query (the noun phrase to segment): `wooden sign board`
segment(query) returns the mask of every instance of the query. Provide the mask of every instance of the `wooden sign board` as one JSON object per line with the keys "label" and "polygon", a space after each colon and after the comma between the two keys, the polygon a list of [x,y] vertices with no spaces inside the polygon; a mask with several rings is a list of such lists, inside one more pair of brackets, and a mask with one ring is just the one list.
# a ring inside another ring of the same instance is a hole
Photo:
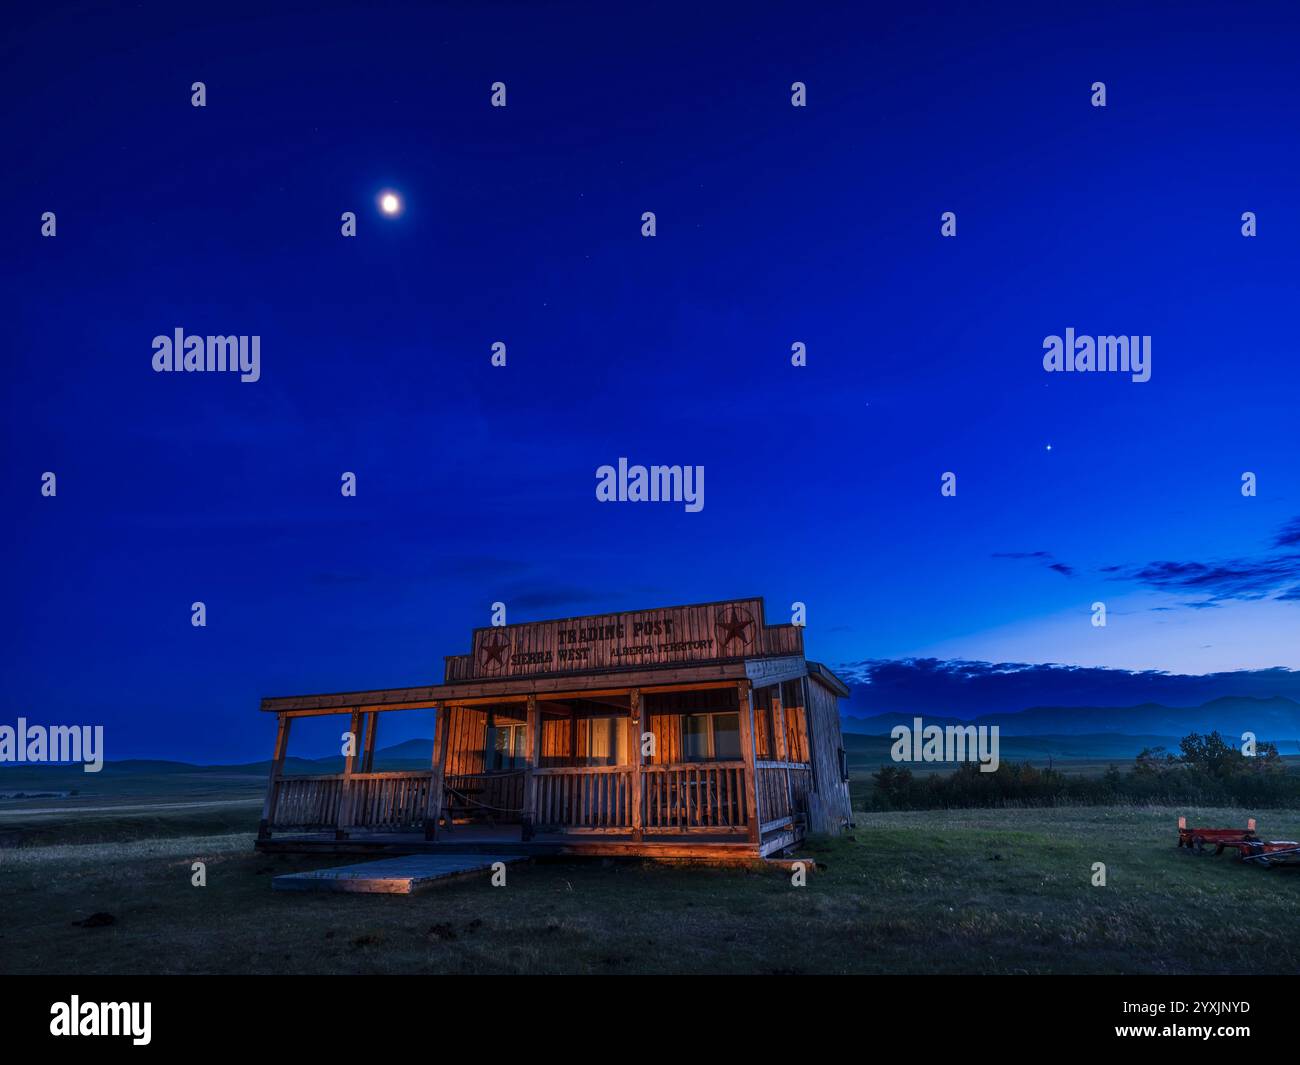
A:
{"label": "wooden sign board", "polygon": [[445,682],[643,668],[803,653],[802,629],[791,624],[766,626],[762,598],[738,600],[482,628],[474,630],[471,654],[446,657]]}

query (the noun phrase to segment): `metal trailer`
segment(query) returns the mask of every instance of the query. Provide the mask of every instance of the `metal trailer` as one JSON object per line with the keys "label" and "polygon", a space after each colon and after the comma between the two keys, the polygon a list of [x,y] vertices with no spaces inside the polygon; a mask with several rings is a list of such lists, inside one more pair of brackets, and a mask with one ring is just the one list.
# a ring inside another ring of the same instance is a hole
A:
{"label": "metal trailer", "polygon": [[1292,840],[1261,840],[1256,834],[1256,819],[1250,818],[1245,829],[1235,828],[1189,828],[1185,817],[1180,817],[1178,825],[1178,848],[1186,847],[1196,854],[1203,854],[1207,846],[1213,846],[1216,856],[1226,849],[1236,850],[1238,860],[1266,867],[1282,865],[1300,865],[1300,842]]}

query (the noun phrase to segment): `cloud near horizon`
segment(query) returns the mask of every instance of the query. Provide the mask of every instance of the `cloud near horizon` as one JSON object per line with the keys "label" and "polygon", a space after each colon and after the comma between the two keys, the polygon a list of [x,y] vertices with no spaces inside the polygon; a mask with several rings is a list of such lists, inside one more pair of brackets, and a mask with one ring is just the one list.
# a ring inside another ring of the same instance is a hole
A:
{"label": "cloud near horizon", "polygon": [[1279,667],[1198,675],[1047,664],[1007,663],[913,658],[898,660],[866,660],[835,667],[852,689],[846,713],[857,716],[894,712],[940,713],[961,718],[996,712],[1015,712],[1037,706],[1132,706],[1150,702],[1171,706],[1196,706],[1223,696],[1268,698],[1280,696],[1300,701],[1300,671]]}
{"label": "cloud near horizon", "polygon": [[1293,600],[1300,598],[1300,553],[1256,558],[1237,558],[1210,563],[1165,561],[1154,561],[1141,566],[1120,569],[1113,579],[1131,580],[1158,591],[1204,594],[1206,599],[1184,605],[1197,608],[1210,607],[1227,600],[1258,600],[1270,598]]}
{"label": "cloud near horizon", "polygon": [[[1300,549],[1300,527],[1300,515],[1283,524],[1270,545],[1275,549],[1294,549],[1251,557],[1240,557],[1209,562],[1161,560],[1132,564],[1102,566],[1099,571],[1111,580],[1132,582],[1158,592],[1200,595],[1206,598],[1181,604],[1191,609],[1211,609],[1228,600],[1253,601],[1273,598],[1279,601],[1300,602]],[[994,552],[992,558],[1036,561],[1067,577],[1075,575],[1076,568],[1058,560],[1049,551]]]}

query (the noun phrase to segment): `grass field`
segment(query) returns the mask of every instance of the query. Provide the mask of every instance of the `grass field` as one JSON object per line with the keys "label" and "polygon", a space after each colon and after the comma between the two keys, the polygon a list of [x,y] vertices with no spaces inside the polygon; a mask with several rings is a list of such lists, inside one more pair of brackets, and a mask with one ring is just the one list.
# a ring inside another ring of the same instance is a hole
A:
{"label": "grass field", "polygon": [[266,787],[266,774],[247,770],[227,770],[211,767],[184,767],[176,763],[107,763],[100,773],[86,773],[76,766],[7,767],[0,771],[0,875],[16,849],[67,843],[122,843],[160,838],[238,833],[255,830]]}
{"label": "grass field", "polygon": [[[416,897],[281,894],[271,891],[272,874],[343,862],[255,855],[251,831],[229,831],[258,813],[245,805],[98,815],[71,835],[97,833],[102,842],[58,842],[60,817],[27,814],[21,821],[54,823],[24,845],[0,848],[0,971],[7,973],[621,973],[625,972],[1300,973],[1300,874],[1243,867],[1228,857],[1196,857],[1175,847],[1177,815],[1203,823],[1241,824],[1243,811],[1146,808],[1011,809],[858,814],[857,827],[844,839],[812,841],[804,851],[824,866],[797,889],[782,871],[595,862],[539,863],[509,867],[507,887],[493,889],[485,878],[450,882]],[[1300,811],[1254,811],[1264,835],[1300,835]],[[117,919],[106,928],[73,925],[96,911]],[[207,862],[207,887],[191,887],[191,862]],[[1091,887],[1092,863],[1107,865],[1108,886]]]}

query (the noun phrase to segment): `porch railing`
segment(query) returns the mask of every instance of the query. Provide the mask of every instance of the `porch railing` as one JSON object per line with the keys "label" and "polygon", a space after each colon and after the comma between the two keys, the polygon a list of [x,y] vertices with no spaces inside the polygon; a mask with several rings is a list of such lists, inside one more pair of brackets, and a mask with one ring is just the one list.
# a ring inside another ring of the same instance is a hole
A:
{"label": "porch railing", "polygon": [[518,822],[524,810],[525,771],[518,770],[506,772],[490,772],[446,775],[444,783],[445,793],[443,811],[449,815],[493,822]]}
{"label": "porch railing", "polygon": [[344,779],[341,775],[304,775],[278,778],[274,783],[270,822],[273,828],[301,828],[310,829],[333,828],[337,826]]}
{"label": "porch railing", "polygon": [[576,767],[540,768],[534,771],[536,787],[536,810],[534,822],[539,829],[628,830],[632,827],[632,766],[611,766],[607,767]]}
{"label": "porch railing", "polygon": [[745,785],[746,766],[743,761],[650,765],[643,767],[643,829],[648,832],[679,832],[689,830],[707,830],[726,831],[738,830],[748,824]]}
{"label": "porch railing", "polygon": [[805,763],[760,761],[756,765],[756,783],[757,801],[764,832],[799,818],[806,818],[808,810],[808,794],[811,787],[811,766]]}
{"label": "porch railing", "polygon": [[381,831],[408,831],[422,827],[428,805],[432,773],[428,771],[353,774],[350,779],[340,775],[311,775],[282,777],[275,782],[271,821],[272,828],[345,829],[351,827]]}
{"label": "porch railing", "polygon": [[422,828],[428,807],[432,773],[428,771],[409,772],[381,772],[352,775],[347,795],[348,815],[346,827],[355,827],[369,830],[400,832]]}
{"label": "porch railing", "polygon": [[[275,780],[270,825],[277,829],[348,829],[397,832],[421,829],[435,803],[430,802],[433,774],[429,770],[343,775],[286,776]],[[737,832],[749,827],[746,791],[748,769],[743,761],[642,765],[641,827],[645,833]],[[633,766],[539,768],[533,771],[536,800],[532,821],[539,830],[629,832],[633,827]],[[764,832],[807,816],[812,767],[803,763],[759,761],[754,768],[758,816]],[[505,820],[526,805],[523,773],[447,776],[442,812],[453,813],[461,802],[492,809]]]}

